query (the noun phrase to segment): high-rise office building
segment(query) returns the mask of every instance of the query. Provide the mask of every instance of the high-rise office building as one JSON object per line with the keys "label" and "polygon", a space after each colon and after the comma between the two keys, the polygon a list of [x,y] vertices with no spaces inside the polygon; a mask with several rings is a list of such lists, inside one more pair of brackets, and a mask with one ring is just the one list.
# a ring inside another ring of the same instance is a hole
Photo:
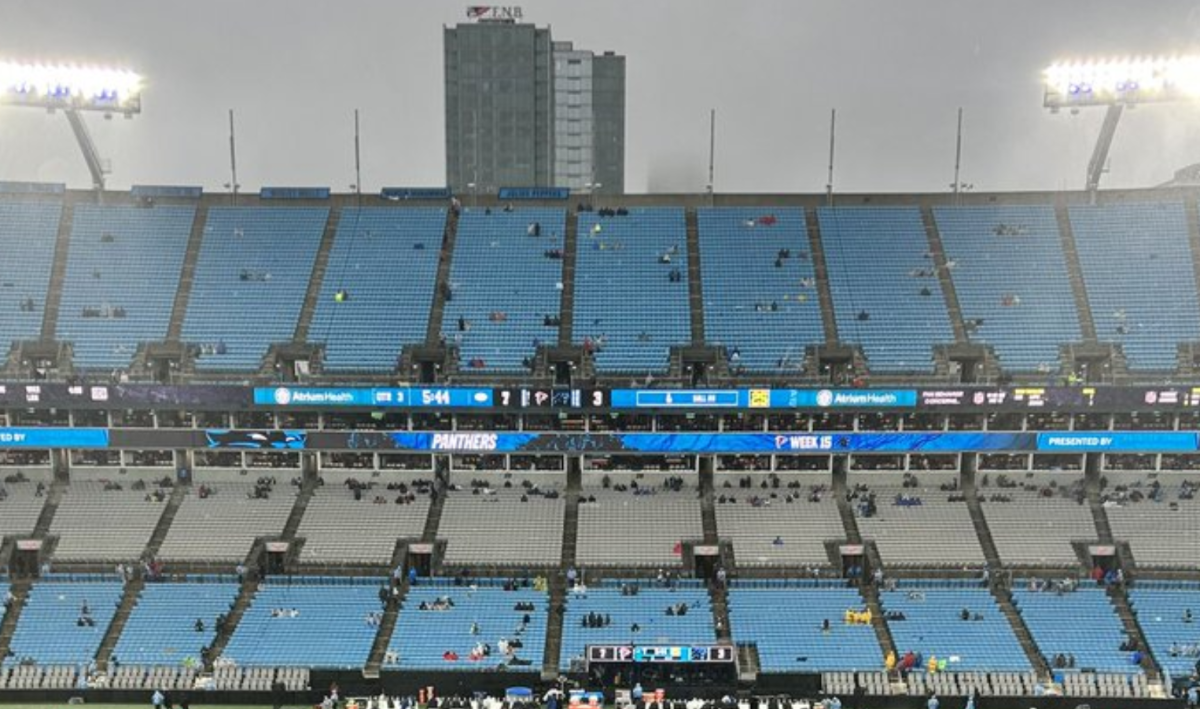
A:
{"label": "high-rise office building", "polygon": [[488,18],[444,28],[447,184],[458,193],[487,193],[506,186],[562,186],[577,191],[599,190],[605,192],[624,192],[624,58],[608,53],[601,55],[574,49],[570,43],[554,43],[549,29],[517,22],[510,16],[502,19]]}
{"label": "high-rise office building", "polygon": [[624,89],[625,67],[624,58],[608,52],[599,56],[590,51],[575,49],[571,42],[554,42],[555,154],[554,185],[578,191],[604,191],[617,193],[624,192]]}

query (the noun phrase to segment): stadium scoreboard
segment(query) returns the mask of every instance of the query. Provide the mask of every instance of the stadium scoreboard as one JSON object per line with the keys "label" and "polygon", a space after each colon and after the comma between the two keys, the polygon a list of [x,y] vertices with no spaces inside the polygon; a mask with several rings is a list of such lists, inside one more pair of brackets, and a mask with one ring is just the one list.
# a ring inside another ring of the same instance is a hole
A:
{"label": "stadium scoreboard", "polygon": [[433,411],[440,410],[518,412],[523,411],[566,412],[733,413],[821,412],[962,413],[1200,411],[1200,386],[1027,386],[995,387],[973,386],[905,389],[837,388],[622,389],[557,387],[525,387],[401,386],[379,387],[290,386],[251,387],[213,384],[181,385],[37,382],[33,383],[0,383],[0,407],[107,409],[180,409],[225,411],[251,408],[285,410],[302,409],[335,411],[339,409]]}
{"label": "stadium scoreboard", "polygon": [[727,645],[588,645],[586,656],[589,664],[730,664],[736,662],[736,652],[734,646]]}

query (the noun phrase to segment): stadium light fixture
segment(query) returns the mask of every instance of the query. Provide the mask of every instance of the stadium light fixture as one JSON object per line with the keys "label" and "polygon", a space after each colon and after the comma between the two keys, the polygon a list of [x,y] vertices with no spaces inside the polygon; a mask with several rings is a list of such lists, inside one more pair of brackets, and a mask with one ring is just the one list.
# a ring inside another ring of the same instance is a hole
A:
{"label": "stadium light fixture", "polygon": [[62,64],[57,65],[0,60],[0,105],[7,105],[42,108],[50,112],[62,110],[70,125],[92,176],[94,189],[103,194],[107,164],[100,156],[80,113],[84,111],[99,112],[108,120],[117,112],[129,119],[141,112],[142,77],[129,70]]}
{"label": "stadium light fixture", "polygon": [[34,64],[0,60],[0,101],[7,104],[31,106],[53,109],[87,110],[130,115],[140,112],[142,78],[132,71],[85,66]]}
{"label": "stadium light fixture", "polygon": [[1200,99],[1200,54],[1166,57],[1131,57],[1096,60],[1063,61],[1052,64],[1043,71],[1044,107],[1055,113],[1065,108],[1073,114],[1086,107],[1107,107],[1107,113],[1088,165],[1086,185],[1088,191],[1094,193],[1106,168],[1107,156],[1124,108],[1143,104],[1194,101]]}

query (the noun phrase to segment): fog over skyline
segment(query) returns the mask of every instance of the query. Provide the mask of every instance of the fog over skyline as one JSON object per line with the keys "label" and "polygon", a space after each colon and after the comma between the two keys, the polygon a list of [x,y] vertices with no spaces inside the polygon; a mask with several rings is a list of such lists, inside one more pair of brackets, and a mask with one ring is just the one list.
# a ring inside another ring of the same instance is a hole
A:
{"label": "fog over skyline", "polygon": [[[981,191],[1080,189],[1104,110],[1052,115],[1041,106],[1040,69],[1058,58],[1200,52],[1200,2],[914,0],[906,1],[528,0],[520,3],[527,21],[553,28],[554,37],[594,51],[611,50],[627,56],[626,179],[629,192],[698,191],[707,181],[709,109],[717,110],[716,187],[717,192],[822,192],[826,182],[830,108],[838,109],[836,190],[844,192],[946,192],[953,176],[956,110],[965,109],[962,179]],[[466,3],[437,0],[350,0],[338,3],[212,0],[196,3],[144,0],[0,0],[0,57],[17,60],[82,61],[130,67],[146,77],[142,114],[131,121],[87,116],[101,154],[112,161],[111,189],[138,184],[197,184],[217,193],[229,179],[227,110],[237,111],[239,181],[248,193],[264,185],[328,186],[344,192],[354,180],[353,109],[361,109],[364,187],[445,185],[442,26],[464,22]],[[1168,181],[1176,169],[1200,161],[1200,106],[1162,104],[1126,112],[1113,146],[1106,188],[1146,187]],[[0,179],[64,182],[76,189],[91,181],[65,119],[36,110],[0,107]]]}

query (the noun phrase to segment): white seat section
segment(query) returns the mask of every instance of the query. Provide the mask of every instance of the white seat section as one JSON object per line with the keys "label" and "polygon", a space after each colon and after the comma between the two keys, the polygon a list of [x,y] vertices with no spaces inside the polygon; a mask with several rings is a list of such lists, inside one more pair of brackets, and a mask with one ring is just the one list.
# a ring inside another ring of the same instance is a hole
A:
{"label": "white seat section", "polygon": [[[1194,567],[1196,558],[1200,558],[1200,501],[1188,498],[1191,493],[1185,491],[1184,483],[1200,483],[1200,476],[1186,473],[1105,473],[1108,485],[1101,493],[1115,540],[1129,542],[1138,566],[1155,567]],[[1156,482],[1160,492],[1154,492]]]}
{"label": "white seat section", "polygon": [[216,493],[205,499],[200,499],[198,485],[189,491],[178,511],[159,553],[159,557],[170,560],[211,561],[225,561],[236,564],[247,556],[256,538],[280,535],[294,504],[297,488],[287,484],[277,484],[268,499],[252,499],[248,496],[254,491],[254,483],[237,482],[216,484]]}
{"label": "white seat section", "polygon": [[1093,518],[1082,487],[1082,476],[1065,473],[1051,473],[1040,476],[1033,474],[1015,479],[1023,488],[1001,488],[994,485],[977,488],[982,509],[1002,563],[1035,566],[1074,566],[1080,563],[1071,541],[1094,543],[1098,539]]}
{"label": "white seat section", "polygon": [[86,482],[80,481],[66,487],[50,528],[50,534],[59,536],[59,540],[54,552],[55,559],[62,561],[127,561],[140,559],[171,494],[171,489],[163,489],[160,500],[153,495],[159,488],[149,483],[144,490],[132,490],[128,481],[121,481],[122,489],[106,489],[107,484],[99,481]]}
{"label": "white seat section", "polygon": [[[304,513],[297,536],[305,540],[300,552],[302,561],[306,563],[387,564],[391,561],[397,540],[403,538],[415,539],[422,535],[430,506],[428,493],[417,493],[412,485],[420,476],[389,473],[386,480],[374,479],[375,488],[363,490],[360,499],[356,500],[353,490],[345,485],[350,476],[325,473],[323,486],[317,488]],[[389,482],[406,484],[406,492],[386,489]],[[407,491],[416,495],[411,502],[407,501]],[[384,502],[376,503],[376,498],[381,498]],[[397,498],[405,501],[398,504]]]}
{"label": "white seat section", "polygon": [[13,483],[0,483],[0,488],[6,492],[4,499],[0,500],[0,537],[11,535],[27,535],[33,532],[44,505],[45,497],[37,494],[37,481]]}
{"label": "white seat section", "polygon": [[[559,491],[566,486],[562,476],[517,473],[498,478],[496,473],[456,474],[452,479],[458,489],[448,490],[437,536],[447,541],[445,561],[451,564],[487,565],[492,564],[524,564],[532,566],[556,565],[561,561],[565,500]],[[488,484],[487,489],[471,485],[471,477]],[[553,495],[548,499],[542,492]]]}
{"label": "white seat section", "polygon": [[[631,490],[602,489],[598,482],[586,480],[580,504],[577,549],[577,562],[584,566],[679,566],[682,560],[677,548],[683,540],[701,539],[703,535],[700,505],[695,481],[686,479],[683,489],[677,492],[664,489],[663,482],[668,476],[657,474],[634,475],[609,473],[613,486],[627,485],[636,480],[639,487],[654,494],[636,494]],[[593,496],[596,502],[583,502]]]}
{"label": "white seat section", "polygon": [[[738,488],[738,480],[748,476],[731,474],[718,476],[713,493],[719,537],[731,539],[738,566],[824,566],[830,564],[825,545],[826,541],[844,541],[846,536],[828,475],[779,476],[780,486],[764,489],[759,485],[767,476],[752,476],[752,488]],[[732,487],[724,487],[724,480],[730,480]]]}
{"label": "white seat section", "polygon": [[[941,485],[956,478],[956,474],[919,473],[919,487],[903,487],[897,473],[879,475],[867,474],[851,474],[847,484],[851,487],[865,480],[876,497],[877,515],[862,517],[857,499],[853,503],[863,540],[874,540],[885,566],[936,566],[959,567],[965,564],[982,565],[984,556],[965,500],[949,501],[951,497],[961,497],[962,492],[948,492],[938,489]],[[902,495],[920,498],[920,505],[907,506],[896,504],[896,498]],[[884,484],[875,482],[889,477],[893,482]]]}

